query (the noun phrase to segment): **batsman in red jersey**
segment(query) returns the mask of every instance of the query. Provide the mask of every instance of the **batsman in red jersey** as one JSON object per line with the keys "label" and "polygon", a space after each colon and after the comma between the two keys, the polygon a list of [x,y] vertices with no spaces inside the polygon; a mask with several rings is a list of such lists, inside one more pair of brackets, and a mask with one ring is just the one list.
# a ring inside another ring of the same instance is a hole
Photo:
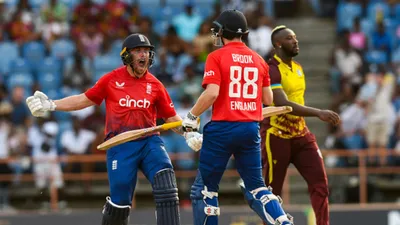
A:
{"label": "batsman in red jersey", "polygon": [[279,26],[273,30],[271,38],[276,54],[269,62],[270,69],[271,85],[274,97],[274,105],[279,106],[290,106],[294,109],[291,113],[275,116],[264,119],[261,125],[262,147],[263,164],[265,169],[265,177],[266,185],[270,185],[273,189],[273,194],[280,195],[285,178],[287,169],[290,163],[294,165],[307,182],[312,205],[316,216],[317,225],[329,225],[328,182],[321,153],[318,147],[314,136],[307,128],[304,117],[308,116],[317,117],[322,120],[336,125],[339,121],[339,117],[336,113],[329,110],[322,110],[310,107],[304,106],[305,76],[301,65],[292,59],[299,53],[298,41],[294,32],[284,26]]}
{"label": "batsman in red jersey", "polygon": [[[82,109],[96,104],[100,105],[104,99],[106,107],[106,124],[105,129],[106,139],[129,130],[145,128],[156,126],[156,118],[162,118],[167,122],[172,122],[182,120],[175,112],[174,106],[165,88],[161,82],[148,72],[148,67],[152,65],[154,57],[154,47],[143,34],[132,34],[125,39],[122,47],[121,56],[124,66],[116,69],[101,77],[92,88],[81,94],[54,101],[49,99],[44,93],[38,91],[32,96],[27,98],[27,104],[34,116],[43,116],[46,111],[70,111]],[[138,168],[142,171],[152,185],[156,209],[157,225],[180,225],[178,190],[174,171],[170,160],[163,143],[158,134],[153,134],[144,138],[119,145],[109,149],[107,153],[107,168],[110,187],[110,194],[104,206],[103,213],[102,225],[128,225],[131,202],[136,184]],[[185,134],[179,130],[174,130],[186,137],[189,146],[198,145],[200,134],[193,132]]]}
{"label": "batsman in red jersey", "polygon": [[265,223],[272,224],[291,225],[292,223],[282,208],[280,202],[280,198],[271,193],[270,189],[265,186],[262,176],[259,123],[262,119],[262,104],[272,104],[272,94],[268,72],[268,66],[262,58],[255,52],[247,47],[241,40],[242,35],[248,34],[247,21],[243,14],[236,10],[226,10],[220,14],[217,20],[213,22],[213,35],[218,46],[223,47],[209,54],[206,61],[203,84],[202,85],[205,90],[182,123],[185,130],[198,130],[198,118],[204,111],[213,105],[211,121],[204,128],[204,141],[201,148],[198,174],[191,190],[191,196],[194,220],[194,225],[217,225],[220,212],[218,204],[218,195],[219,183],[225,170],[228,161],[233,154],[237,169],[243,181],[241,188],[249,205],[260,217]]}

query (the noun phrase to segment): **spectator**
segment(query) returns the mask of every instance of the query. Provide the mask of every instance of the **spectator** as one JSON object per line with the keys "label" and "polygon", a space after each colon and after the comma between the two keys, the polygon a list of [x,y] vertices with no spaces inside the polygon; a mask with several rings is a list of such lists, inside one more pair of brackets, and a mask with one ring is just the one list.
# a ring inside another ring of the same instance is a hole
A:
{"label": "spectator", "polygon": [[11,20],[9,24],[7,26],[10,39],[20,45],[26,44],[25,43],[36,39],[38,35],[35,32],[34,27],[32,24],[28,24],[24,23],[23,18],[23,12],[21,11],[16,11],[13,15]]}
{"label": "spectator", "polygon": [[210,35],[210,30],[211,28],[210,21],[205,21],[201,24],[199,32],[193,40],[193,46],[199,54],[200,58],[199,60],[204,63],[207,56],[210,52],[209,50],[210,50],[209,46],[213,44],[213,40]]}
{"label": "spectator", "polygon": [[46,121],[39,119],[38,126],[31,127],[28,133],[28,138],[29,142],[32,147],[33,167],[33,171],[35,179],[35,185],[37,189],[38,199],[41,205],[41,211],[46,212],[50,210],[49,198],[46,191],[50,189],[50,187],[56,187],[59,193],[59,208],[63,211],[66,207],[66,203],[64,197],[64,190],[63,192],[64,182],[60,162],[58,162],[58,151],[56,147],[56,137],[59,128],[56,122]]}
{"label": "spectator", "polygon": [[81,19],[86,22],[96,23],[100,20],[102,12],[102,7],[91,0],[83,0],[80,4],[76,6],[73,13],[73,17],[72,18],[73,22],[77,21]]}
{"label": "spectator", "polygon": [[[12,109],[11,105],[3,101],[0,105],[0,175],[11,175],[12,171],[8,164],[7,160],[10,155],[10,150],[8,142],[9,137],[11,133],[12,128],[12,124],[10,122],[10,117]],[[15,210],[10,206],[9,197],[9,187],[12,181],[0,181],[0,212],[14,212]]]}
{"label": "spectator", "polygon": [[171,67],[168,66],[167,58],[167,54],[166,51],[161,51],[158,55],[158,63],[157,63],[151,68],[150,69],[151,73],[156,75],[159,80],[166,86],[168,86],[174,83],[172,79],[173,74],[172,76],[173,71]]}
{"label": "spectator", "polygon": [[341,45],[334,51],[335,57],[335,66],[338,70],[339,74],[339,82],[348,82],[355,86],[361,85],[362,79],[360,71],[361,71],[363,65],[361,56],[357,52],[351,48],[348,37],[348,35],[345,35],[341,42]]}
{"label": "spectator", "polygon": [[139,32],[147,37],[148,37],[149,41],[157,48],[159,47],[160,43],[160,37],[156,34],[152,28],[153,27],[153,23],[150,17],[141,17],[138,23],[138,32]]}
{"label": "spectator", "polygon": [[44,23],[37,29],[40,30],[42,34],[42,38],[45,43],[47,48],[50,49],[53,42],[54,41],[63,37],[66,37],[68,33],[70,28],[68,23],[65,21],[60,20],[53,16],[52,12],[48,12],[47,15],[47,20],[42,22]]}
{"label": "spectator", "polygon": [[[200,95],[203,90],[201,86],[202,82],[202,76],[196,76],[195,72],[194,71],[193,65],[187,65],[185,69],[185,76],[183,80],[179,85],[179,93],[183,96],[190,96],[191,99],[196,99],[196,97],[200,96]],[[183,100],[187,100],[185,97]]]}
{"label": "spectator", "polygon": [[129,22],[123,17],[114,17],[112,14],[108,13],[103,13],[101,16],[101,20],[99,24],[100,31],[102,32],[104,36],[112,38],[113,40],[120,39],[124,39],[128,34],[129,36]]}
{"label": "spectator", "polygon": [[92,78],[90,71],[85,67],[84,62],[82,55],[75,51],[74,56],[74,61],[72,67],[67,69],[64,73],[63,84],[68,87],[72,89],[73,88],[82,89],[90,84],[91,84]]}
{"label": "spectator", "polygon": [[68,14],[68,8],[64,3],[60,2],[57,0],[50,0],[50,2],[42,7],[41,12],[41,17],[42,21],[47,22],[50,20],[54,20],[59,22],[61,23],[65,23],[67,22]]}
{"label": "spectator", "polygon": [[248,39],[249,47],[256,51],[257,53],[265,59],[269,58],[270,52],[271,52],[273,48],[272,44],[271,39],[272,30],[270,26],[266,25],[269,23],[268,18],[264,16],[262,17],[258,17],[254,15],[254,16],[250,17],[249,22],[249,30]]}
{"label": "spectator", "polygon": [[11,100],[11,104],[13,108],[13,110],[11,114],[11,121],[13,125],[24,125],[28,124],[30,117],[30,113],[25,102],[25,91],[26,91],[23,87],[17,86],[12,91]]}
{"label": "spectator", "polygon": [[86,24],[86,28],[80,36],[78,46],[79,51],[85,56],[93,60],[95,56],[99,55],[104,38],[103,34],[98,31],[97,27],[95,22],[87,22]]}
{"label": "spectator", "polygon": [[97,132],[97,131],[102,125],[100,124],[104,124],[105,120],[105,115],[102,110],[101,106],[96,106],[98,105],[94,106],[94,111],[84,119],[83,118],[82,125],[83,129],[89,130],[93,132]]}
{"label": "spectator", "polygon": [[[341,123],[339,128],[336,133],[336,137],[341,145],[346,149],[353,151],[357,151],[365,147],[365,131],[367,124],[366,110],[367,104],[366,100],[361,99],[357,99],[353,104],[344,109],[340,115],[341,119]],[[356,165],[347,160],[342,160],[337,166],[343,166]]]}
{"label": "spectator", "polygon": [[26,133],[26,128],[23,126],[18,126],[13,128],[12,135],[10,136],[8,144],[10,149],[10,153],[14,160],[8,165],[12,170],[14,174],[14,179],[13,181],[14,185],[19,185],[21,176],[24,172],[29,170],[30,168],[31,161],[29,157],[30,153],[31,153],[31,149],[28,143],[28,137]]}
{"label": "spectator", "polygon": [[[130,11],[128,18],[128,22],[130,25],[129,29],[131,33],[139,32],[138,31],[138,24],[141,19],[140,8],[139,10],[139,5],[135,3],[133,3],[130,7],[129,9]],[[153,43],[152,41],[151,43]]]}
{"label": "spectator", "polygon": [[375,77],[377,84],[377,88],[376,93],[371,94],[372,99],[368,105],[368,109],[367,120],[368,120],[366,136],[368,145],[368,160],[372,165],[376,165],[376,157],[379,157],[380,161],[379,162],[381,166],[386,165],[387,161],[387,154],[386,149],[388,145],[389,141],[389,137],[393,129],[393,125],[395,121],[395,113],[394,108],[391,102],[391,97],[393,93],[394,85],[394,79],[392,75],[386,73],[383,68],[379,68],[381,69]]}
{"label": "spectator", "polygon": [[184,41],[188,42],[192,42],[192,41],[197,34],[199,30],[201,24],[203,20],[203,18],[195,12],[194,11],[194,1],[190,0],[186,0],[184,7],[185,7],[185,12],[183,12],[179,14],[173,18],[172,23],[176,30],[179,37],[183,39]]}
{"label": "spectator", "polygon": [[[72,129],[64,131],[61,135],[61,147],[63,148],[63,152],[70,156],[78,156],[88,154],[88,152],[92,143],[96,137],[96,135],[94,132],[87,130],[82,127],[81,122],[78,117],[72,116],[72,125],[73,123]],[[65,172],[69,173],[79,166],[80,168],[79,172],[85,173],[90,172],[89,167],[87,163],[81,164],[71,163],[67,163],[65,170]],[[89,182],[85,182],[87,190],[88,190]]]}
{"label": "spectator", "polygon": [[183,77],[184,69],[187,65],[191,63],[191,57],[187,53],[190,45],[184,41],[178,36],[174,27],[170,26],[167,31],[167,35],[163,37],[162,41],[162,45],[165,50],[166,48],[167,66],[167,70],[171,73],[174,82],[180,82]]}
{"label": "spectator", "polygon": [[366,50],[368,41],[365,33],[361,31],[360,18],[356,18],[354,21],[354,27],[352,31],[350,32],[349,37],[350,46],[356,50],[361,54]]}
{"label": "spectator", "polygon": [[372,46],[374,49],[387,52],[389,58],[392,51],[391,46],[391,37],[389,33],[389,32],[386,31],[385,26],[383,22],[378,22],[376,31],[373,32],[372,37]]}

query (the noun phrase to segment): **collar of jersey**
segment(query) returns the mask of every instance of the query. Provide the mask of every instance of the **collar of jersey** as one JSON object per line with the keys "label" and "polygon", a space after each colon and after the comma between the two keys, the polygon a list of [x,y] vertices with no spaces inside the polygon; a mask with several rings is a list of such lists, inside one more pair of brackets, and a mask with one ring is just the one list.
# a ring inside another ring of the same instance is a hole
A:
{"label": "collar of jersey", "polygon": [[[275,53],[274,58],[280,63],[278,64],[282,64],[286,66],[287,66],[288,69],[291,70],[289,66],[282,61],[280,57],[279,59],[279,55],[278,57]],[[292,65],[292,69],[293,67],[293,61],[291,63]]]}
{"label": "collar of jersey", "polygon": [[229,43],[224,45],[225,46],[242,46],[246,45],[242,42],[236,41],[232,42]]}

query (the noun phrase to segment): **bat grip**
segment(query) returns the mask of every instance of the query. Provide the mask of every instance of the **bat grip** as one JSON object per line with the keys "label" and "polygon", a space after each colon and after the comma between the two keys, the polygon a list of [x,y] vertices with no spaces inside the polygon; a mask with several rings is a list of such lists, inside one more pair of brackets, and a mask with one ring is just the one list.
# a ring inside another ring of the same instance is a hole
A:
{"label": "bat grip", "polygon": [[177,122],[165,123],[162,125],[161,126],[162,130],[167,130],[178,127],[182,125],[182,121],[175,121]]}

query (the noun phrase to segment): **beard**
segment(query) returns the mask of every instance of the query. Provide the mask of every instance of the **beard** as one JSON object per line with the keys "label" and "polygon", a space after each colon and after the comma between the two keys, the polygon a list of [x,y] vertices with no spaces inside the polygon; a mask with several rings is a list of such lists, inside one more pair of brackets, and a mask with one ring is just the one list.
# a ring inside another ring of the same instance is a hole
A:
{"label": "beard", "polygon": [[294,57],[298,55],[299,53],[299,51],[294,50],[296,49],[291,48],[287,48],[282,46],[282,49],[285,55],[289,57]]}

